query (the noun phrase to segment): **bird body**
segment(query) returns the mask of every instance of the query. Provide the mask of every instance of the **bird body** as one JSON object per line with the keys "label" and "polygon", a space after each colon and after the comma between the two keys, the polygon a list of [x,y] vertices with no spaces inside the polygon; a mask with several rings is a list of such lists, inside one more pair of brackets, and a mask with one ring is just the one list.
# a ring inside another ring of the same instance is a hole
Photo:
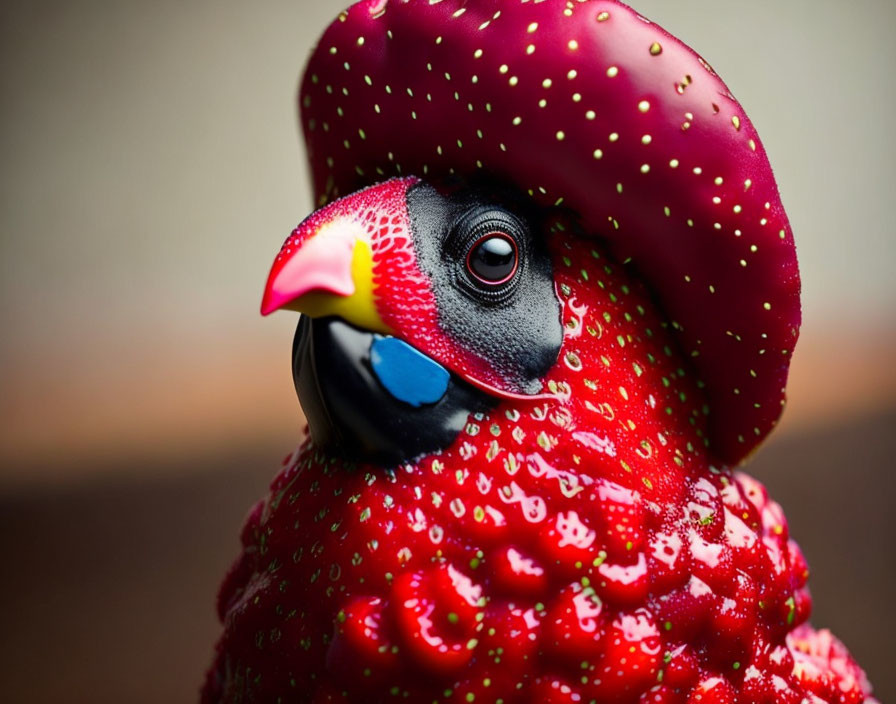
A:
{"label": "bird body", "polygon": [[[758,207],[748,225],[729,233],[702,216],[717,205],[706,193],[729,193],[700,185],[682,206],[692,215],[670,229],[701,232],[644,256],[661,238],[636,211],[656,204],[651,185],[638,187],[620,211],[634,214],[598,233],[593,222],[609,195],[575,204],[545,203],[526,184],[498,168],[431,173],[363,175],[376,149],[403,150],[397,141],[365,147],[353,173],[329,154],[330,138],[350,132],[323,120],[338,101],[356,101],[341,76],[366,71],[369,86],[383,66],[354,63],[346,54],[379,46],[371,58],[393,63],[437,25],[478,60],[472,41],[499,17],[529,36],[582,10],[571,3],[361,2],[336,22],[319,46],[305,79],[305,123],[324,207],[296,228],[277,257],[264,294],[263,313],[289,307],[303,312],[294,348],[294,378],[311,430],[245,520],[241,553],[222,584],[217,607],[225,628],[203,690],[203,702],[425,702],[733,704],[873,703],[865,675],[837,639],[809,626],[808,569],[780,508],[759,483],[733,468],[775,424],[799,316],[793,243],[762,152],[746,185],[740,160],[713,166],[713,188],[739,178],[730,213]],[[655,29],[618,2],[588,2],[588,31],[616,17],[625,43]],[[718,281],[719,297],[740,313],[731,320],[717,319],[716,288],[703,277],[719,260],[722,273],[747,268],[756,286],[741,290]],[[661,53],[694,57],[664,32],[660,50],[644,45],[646,66]],[[764,252],[751,269],[732,259],[742,241]],[[716,127],[691,133],[692,154],[706,155]],[[639,73],[624,93],[648,90]],[[726,387],[744,373],[756,386]],[[468,14],[471,30],[448,25]],[[717,80],[708,68],[692,84]],[[415,150],[426,135],[410,135]],[[752,435],[737,424],[756,423]]]}

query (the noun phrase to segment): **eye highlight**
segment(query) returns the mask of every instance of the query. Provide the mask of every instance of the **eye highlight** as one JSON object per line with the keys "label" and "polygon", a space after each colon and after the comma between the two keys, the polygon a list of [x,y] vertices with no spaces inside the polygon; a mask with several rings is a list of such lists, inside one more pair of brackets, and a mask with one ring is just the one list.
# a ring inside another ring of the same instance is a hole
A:
{"label": "eye highlight", "polygon": [[502,232],[493,231],[485,234],[476,240],[469,249],[466,258],[466,267],[468,272],[478,283],[488,286],[497,286],[505,283],[513,278],[519,267],[519,249],[513,238]]}

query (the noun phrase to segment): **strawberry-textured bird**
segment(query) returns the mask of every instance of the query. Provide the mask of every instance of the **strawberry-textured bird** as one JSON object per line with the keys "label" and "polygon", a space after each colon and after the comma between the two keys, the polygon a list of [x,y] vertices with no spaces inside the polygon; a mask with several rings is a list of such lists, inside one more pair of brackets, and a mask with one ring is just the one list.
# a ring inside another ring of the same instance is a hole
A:
{"label": "strawberry-textured bird", "polygon": [[225,627],[202,694],[205,704],[222,702],[780,704],[873,702],[865,675],[838,640],[809,626],[808,569],[779,508],[756,481],[733,470],[768,434],[781,414],[787,370],[799,327],[799,279],[793,239],[763,147],[739,104],[706,62],[675,38],[616,0],[364,0],[338,17],[311,56],[299,96],[319,210],[294,230],[275,261],[264,295],[263,313],[285,308],[302,311],[294,348],[294,379],[311,431],[245,521],[240,556],[221,586],[218,611]]}

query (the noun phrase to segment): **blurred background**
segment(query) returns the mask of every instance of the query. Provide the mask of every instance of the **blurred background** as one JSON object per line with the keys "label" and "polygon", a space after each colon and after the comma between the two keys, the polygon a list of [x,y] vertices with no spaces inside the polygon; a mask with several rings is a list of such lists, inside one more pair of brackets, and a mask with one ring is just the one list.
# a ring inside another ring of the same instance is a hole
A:
{"label": "blurred background", "polygon": [[[291,315],[262,320],[257,310],[269,263],[290,230],[312,207],[293,100],[299,72],[317,36],[340,7],[317,1],[7,0],[0,7],[0,552],[0,679],[7,702],[193,702],[218,629],[212,609],[216,585],[235,553],[240,522],[295,442],[302,423],[290,376]],[[893,136],[896,5],[888,0],[754,0],[638,0],[637,9],[701,51],[730,86],[763,136],[796,234],[804,282],[804,328],[792,370],[789,407],[782,426],[749,465],[782,504],[813,569],[814,623],[833,628],[866,667],[882,701],[896,698],[893,651],[896,556],[892,521],[896,448],[896,141]]]}

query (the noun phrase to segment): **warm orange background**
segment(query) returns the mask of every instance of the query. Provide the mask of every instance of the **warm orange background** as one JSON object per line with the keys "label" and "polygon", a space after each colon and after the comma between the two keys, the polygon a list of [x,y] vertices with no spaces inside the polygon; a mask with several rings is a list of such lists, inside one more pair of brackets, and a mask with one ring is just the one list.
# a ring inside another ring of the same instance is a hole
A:
{"label": "warm orange background", "polygon": [[[301,421],[290,378],[289,355],[294,320],[287,314],[262,320],[256,311],[268,265],[288,231],[311,210],[293,96],[303,58],[338,7],[329,3],[219,0],[135,2],[10,0],[0,7],[0,552],[5,557],[0,588],[0,672],[6,702],[192,702],[217,630],[211,607],[217,582],[236,550],[239,522],[297,438]],[[750,465],[782,503],[814,569],[815,623],[832,626],[865,664],[883,701],[896,698],[892,667],[896,563],[890,514],[896,499],[896,275],[894,88],[896,5],[886,0],[819,1],[632,0],[639,10],[701,50],[732,88],[762,133],[796,234],[804,280],[805,326],[793,365],[789,407],[781,428]]]}

